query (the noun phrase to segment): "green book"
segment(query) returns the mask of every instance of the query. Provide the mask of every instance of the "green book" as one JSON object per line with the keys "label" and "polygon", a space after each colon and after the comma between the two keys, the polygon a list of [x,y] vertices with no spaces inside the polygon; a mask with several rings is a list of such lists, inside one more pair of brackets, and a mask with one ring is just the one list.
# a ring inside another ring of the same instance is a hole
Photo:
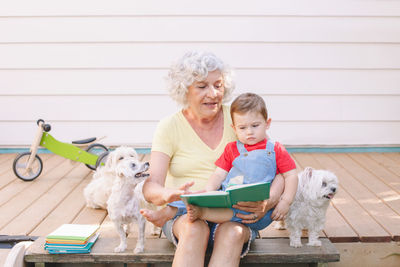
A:
{"label": "green book", "polygon": [[63,224],[53,232],[46,236],[46,241],[51,241],[58,240],[65,241],[70,240],[79,241],[83,242],[87,240],[99,229],[99,225],[95,225],[75,224]]}
{"label": "green book", "polygon": [[202,193],[196,194],[191,194],[181,195],[181,199],[186,203],[202,207],[223,208],[230,208],[238,202],[245,201],[259,201],[264,200],[269,198],[270,183],[264,182],[259,183],[246,184],[231,186],[225,191],[210,191]]}

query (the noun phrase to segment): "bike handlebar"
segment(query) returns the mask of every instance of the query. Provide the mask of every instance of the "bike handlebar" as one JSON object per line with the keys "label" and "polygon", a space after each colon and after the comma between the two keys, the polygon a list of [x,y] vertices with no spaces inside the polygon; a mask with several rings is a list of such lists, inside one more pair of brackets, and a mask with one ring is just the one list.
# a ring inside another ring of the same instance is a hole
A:
{"label": "bike handlebar", "polygon": [[43,119],[39,119],[38,121],[37,119],[37,125],[42,127],[43,131],[48,132],[51,130],[51,125],[49,124],[45,124],[45,123]]}

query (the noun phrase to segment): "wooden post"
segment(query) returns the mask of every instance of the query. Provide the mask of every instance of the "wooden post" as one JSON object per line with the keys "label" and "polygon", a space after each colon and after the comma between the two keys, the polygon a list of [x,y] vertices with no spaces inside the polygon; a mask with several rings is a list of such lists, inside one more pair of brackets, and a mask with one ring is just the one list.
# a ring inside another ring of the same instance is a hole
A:
{"label": "wooden post", "polygon": [[30,154],[28,162],[25,169],[27,172],[30,168],[37,153],[38,148],[42,138],[43,133],[43,129],[42,126],[43,122],[41,121],[39,121],[38,126],[38,130],[37,130],[35,138],[31,146],[30,150],[31,154]]}

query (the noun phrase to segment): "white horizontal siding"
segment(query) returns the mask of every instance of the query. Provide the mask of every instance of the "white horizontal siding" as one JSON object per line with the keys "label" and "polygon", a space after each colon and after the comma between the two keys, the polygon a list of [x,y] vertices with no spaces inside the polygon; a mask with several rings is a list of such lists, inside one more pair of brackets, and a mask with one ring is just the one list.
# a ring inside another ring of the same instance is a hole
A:
{"label": "white horizontal siding", "polygon": [[[0,22],[4,30],[4,34],[0,35],[0,43],[10,42],[14,43],[59,42],[205,42],[277,42],[281,43],[288,42],[375,42],[379,34],[379,42],[400,42],[400,17],[304,17],[264,17],[254,16],[236,17],[210,16],[192,17],[188,16],[126,17],[113,17],[54,17],[0,18]],[[209,31],[218,24],[222,31]],[[71,31],[71,28],[78,29],[80,31]]]}
{"label": "white horizontal siding", "polygon": [[159,1],[155,0],[140,1],[136,0],[88,0],[84,1],[76,0],[65,1],[43,0],[38,0],[34,1],[28,0],[3,0],[3,4],[0,10],[0,16],[86,16],[90,15],[95,16],[113,15],[120,16],[130,14],[147,16],[150,15],[225,15],[258,15],[283,16],[287,15],[310,16],[396,16],[400,15],[400,2],[391,0],[337,0],[333,2],[324,0],[249,0],[244,3],[238,0],[230,1],[226,1],[204,0],[199,3],[190,1],[180,0]]}
{"label": "white horizontal siding", "polygon": [[[110,96],[97,97],[85,96],[40,96],[6,97],[2,96],[0,100],[0,106],[11,112],[0,113],[0,121],[4,127],[3,135],[12,137],[14,141],[11,145],[25,144],[30,142],[36,126],[35,121],[39,118],[43,118],[53,125],[52,135],[66,141],[92,136],[109,136],[102,142],[108,145],[131,144],[142,146],[148,146],[151,142],[151,134],[154,130],[159,118],[176,111],[176,107],[167,96],[136,96],[130,97]],[[269,108],[270,116],[273,120],[271,135],[275,138],[292,145],[335,145],[338,141],[342,144],[381,144],[386,145],[396,143],[400,129],[398,118],[400,111],[400,97],[354,96],[299,96],[288,95],[284,96],[264,96]],[[375,107],[382,107],[378,111]],[[288,109],[296,112],[287,112]]]}
{"label": "white horizontal siding", "polygon": [[[270,135],[275,139],[287,145],[336,145],[340,144],[351,145],[358,144],[387,145],[396,144],[400,135],[400,122],[380,122],[378,127],[376,121],[354,121],[344,122],[336,121],[332,122],[318,121],[313,122],[293,121],[274,122],[271,127]],[[60,141],[66,142],[95,136],[100,137],[105,136],[107,137],[99,142],[108,146],[115,145],[133,145],[139,147],[150,147],[151,136],[156,127],[157,122],[127,121],[78,121],[54,122],[48,121],[52,127],[51,134]],[[2,136],[13,136],[7,140],[6,147],[21,147],[21,144],[29,144],[32,142],[36,128],[36,122],[32,121],[15,121],[11,122],[7,121],[1,123]]]}
{"label": "white horizontal siding", "polygon": [[[152,96],[142,95],[138,96],[49,96],[4,96],[0,98],[0,105],[5,112],[0,112],[0,121],[8,121],[19,120],[34,121],[40,117],[50,121],[68,121],[72,120],[81,121],[157,121],[166,114],[171,114],[177,110],[175,103],[167,96],[151,95]],[[397,121],[400,113],[400,96],[337,96],[293,95],[263,96],[269,109],[269,114],[275,121]],[[15,109],[16,104],[23,108]],[[380,107],[379,111],[375,107]]]}
{"label": "white horizontal siding", "polygon": [[236,43],[161,43],[99,44],[8,44],[0,45],[0,69],[70,69],[81,68],[85,69],[120,68],[139,68],[167,68],[178,55],[182,55],[190,49],[213,51],[235,68],[257,69],[262,68],[281,69],[279,68],[299,69],[400,69],[400,44],[304,44]]}
{"label": "white horizontal siding", "polygon": [[195,49],[212,51],[236,69],[237,94],[248,91],[259,93],[265,98],[273,121],[270,135],[288,145],[400,145],[400,1],[299,1],[293,0],[271,1],[202,1],[200,5],[185,1],[103,1],[9,1],[2,1],[0,13],[0,146],[27,146],[32,141],[38,117],[46,120],[54,126],[51,132],[57,139],[68,141],[91,136],[109,136],[102,142],[108,145],[130,144],[140,146],[149,146],[158,120],[178,109],[168,96],[163,79],[171,62],[188,50]]}
{"label": "white horizontal siding", "polygon": [[271,126],[271,137],[278,140],[284,144],[299,145],[323,145],[334,146],[339,144],[343,145],[362,145],[366,144],[371,145],[384,145],[399,144],[398,137],[400,133],[400,122],[378,122],[374,121],[364,122],[357,121],[341,122],[328,122],[324,121],[306,122],[293,121],[289,122],[276,123]]}
{"label": "white horizontal siding", "polygon": [[[138,95],[166,95],[164,76],[166,77],[168,69],[90,69],[84,70],[78,69],[63,69],[59,70],[45,69],[0,70],[0,96],[5,95]],[[296,94],[301,95],[398,95],[400,91],[400,70],[377,69],[371,70],[356,70],[314,69],[310,70],[304,69],[235,69],[236,93],[254,90],[261,94],[278,95]],[[264,82],[260,82],[260,76]]]}

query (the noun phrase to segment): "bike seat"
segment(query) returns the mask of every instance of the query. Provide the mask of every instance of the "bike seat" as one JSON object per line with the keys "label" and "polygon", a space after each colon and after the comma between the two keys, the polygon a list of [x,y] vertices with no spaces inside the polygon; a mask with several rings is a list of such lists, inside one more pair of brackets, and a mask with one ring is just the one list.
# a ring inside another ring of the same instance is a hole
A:
{"label": "bike seat", "polygon": [[80,140],[72,141],[72,144],[85,144],[90,143],[96,140],[96,137],[93,137],[89,138]]}

